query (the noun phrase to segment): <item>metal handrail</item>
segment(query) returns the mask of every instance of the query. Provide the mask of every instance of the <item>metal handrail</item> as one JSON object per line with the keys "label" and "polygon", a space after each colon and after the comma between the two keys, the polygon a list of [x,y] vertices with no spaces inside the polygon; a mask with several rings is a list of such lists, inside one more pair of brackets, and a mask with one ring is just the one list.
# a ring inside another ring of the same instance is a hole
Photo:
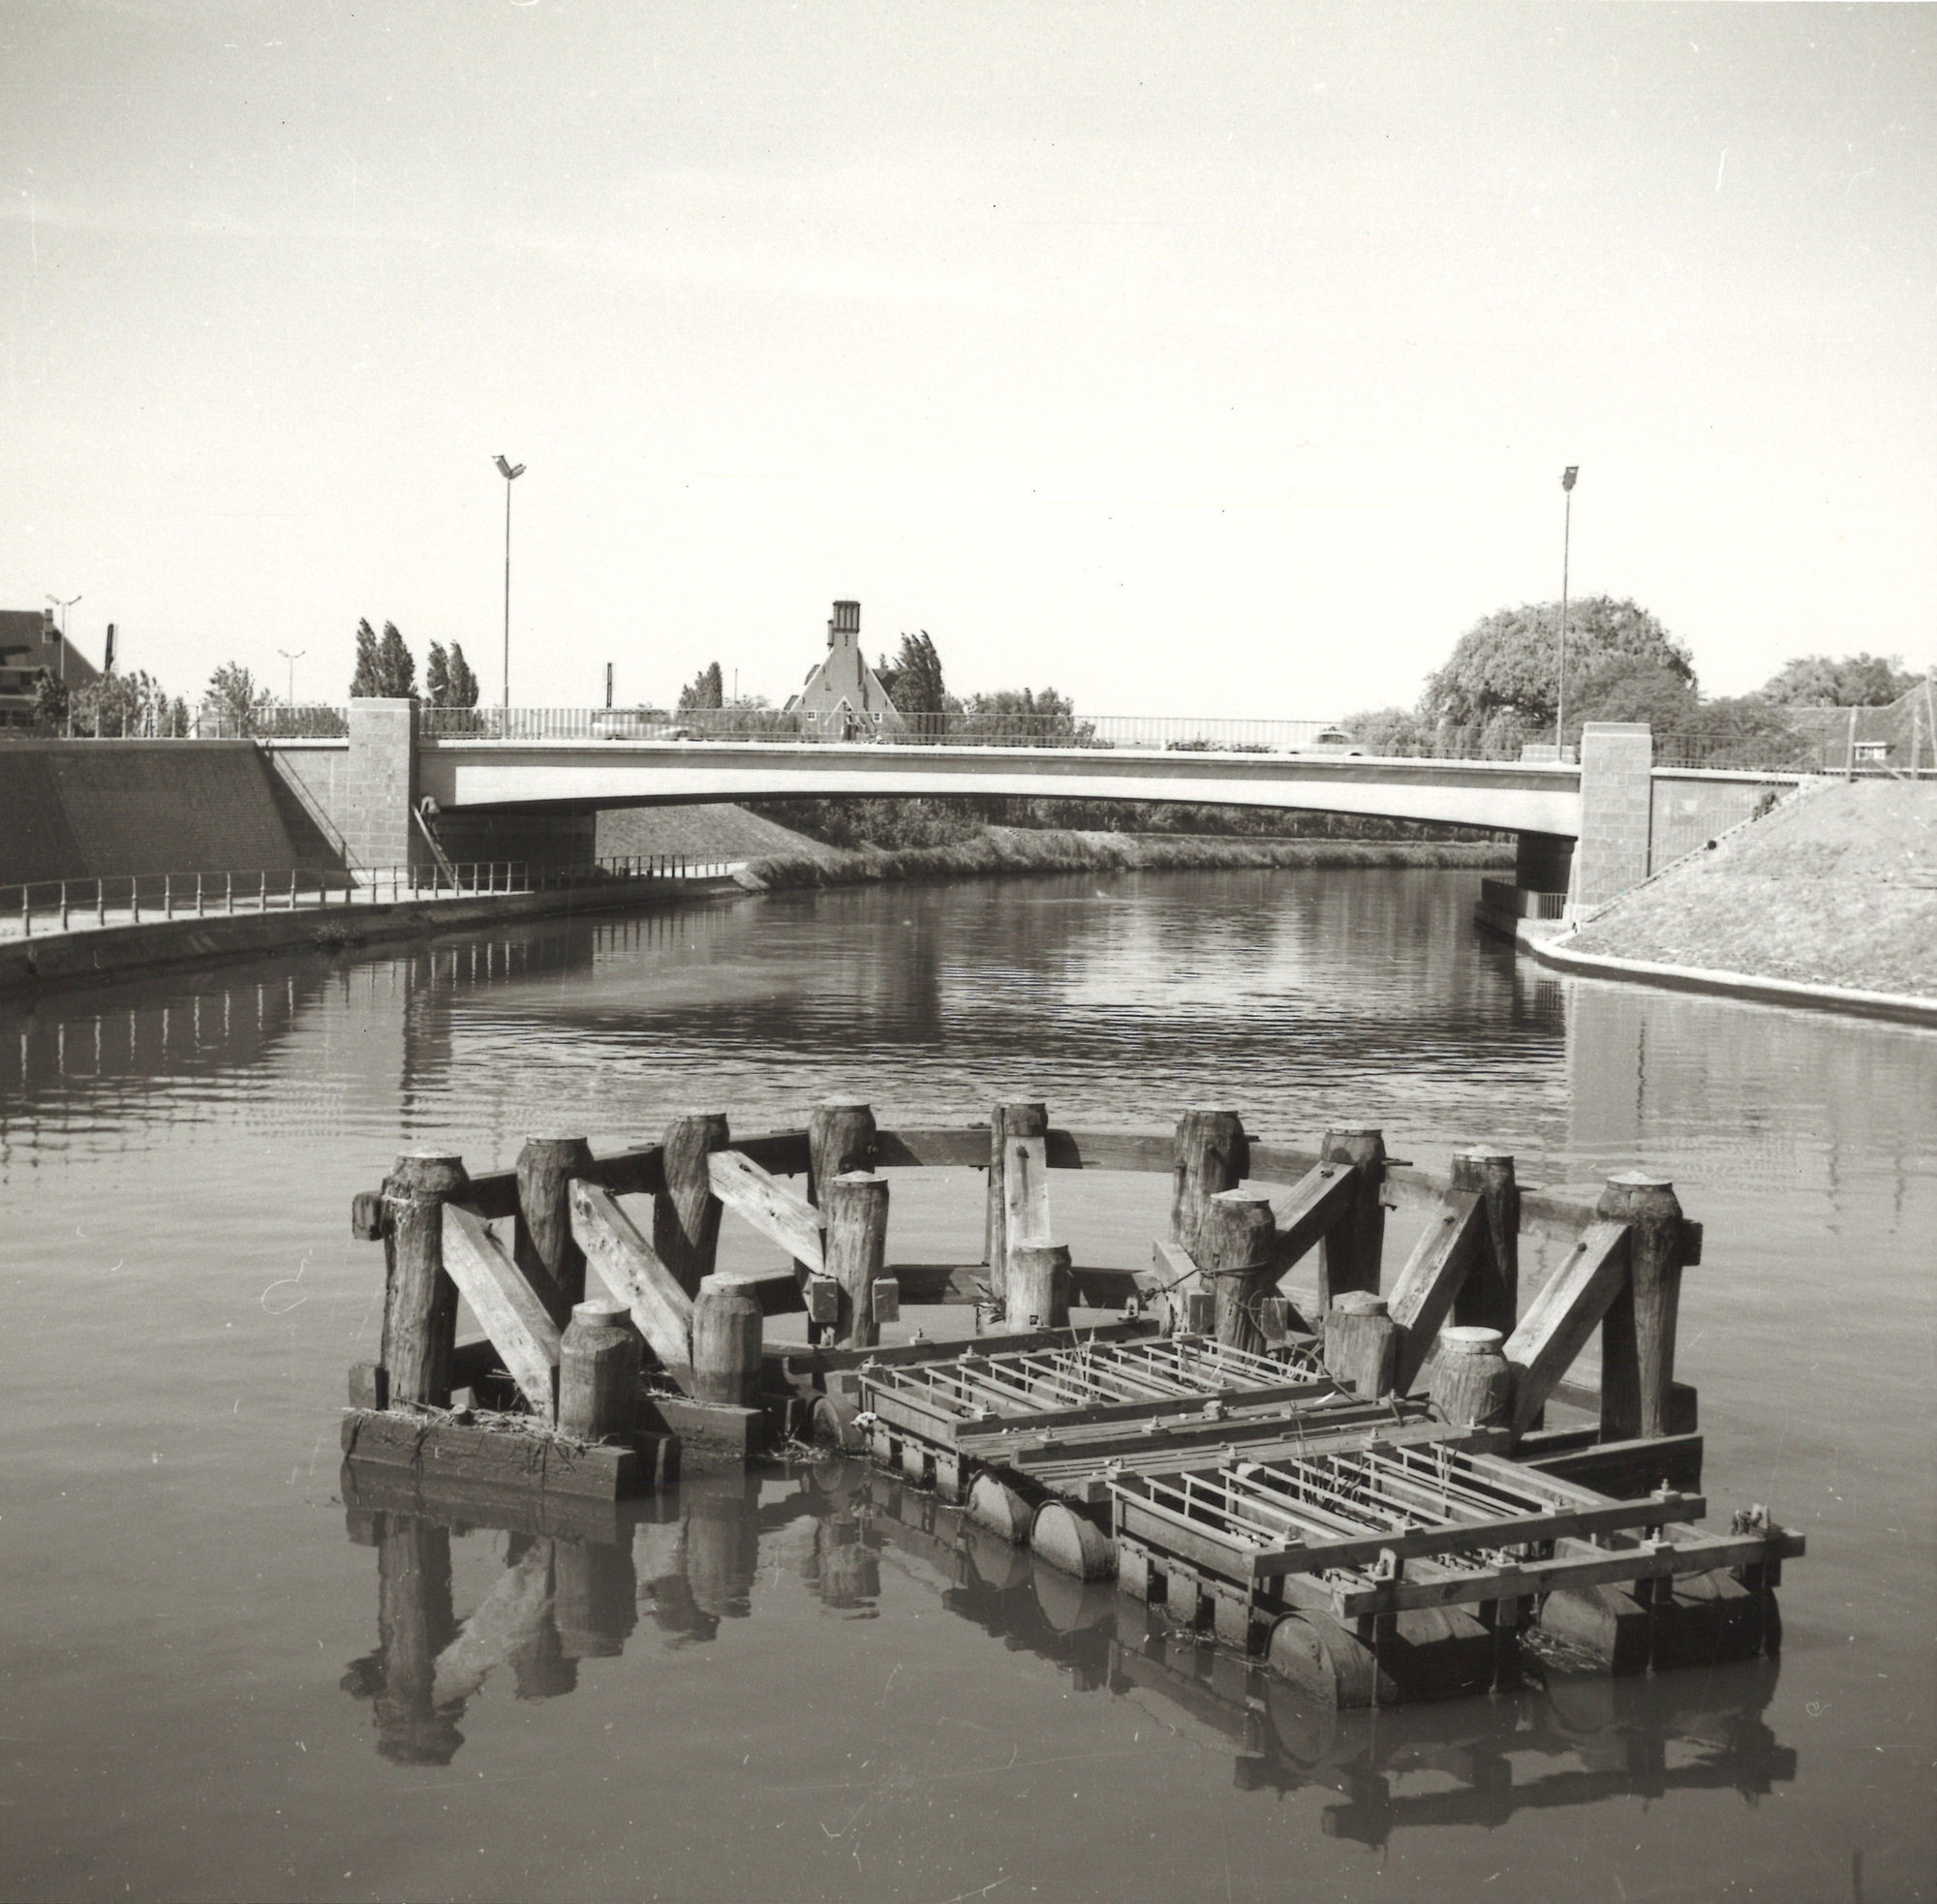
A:
{"label": "metal handrail", "polygon": [[461,861],[445,868],[423,864],[380,867],[158,873],[23,882],[0,886],[0,937],[29,939],[40,934],[108,926],[110,921],[133,924],[249,913],[513,895],[619,883],[660,883],[727,875],[740,862],[661,854],[605,857],[575,866],[535,869],[526,861]]}

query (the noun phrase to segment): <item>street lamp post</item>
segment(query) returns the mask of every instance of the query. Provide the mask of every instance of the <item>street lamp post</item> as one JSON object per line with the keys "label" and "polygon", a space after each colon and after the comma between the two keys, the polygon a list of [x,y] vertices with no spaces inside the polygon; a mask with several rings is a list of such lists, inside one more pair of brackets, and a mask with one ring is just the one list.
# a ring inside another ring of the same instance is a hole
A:
{"label": "street lamp post", "polygon": [[509,712],[509,630],[511,484],[526,470],[524,464],[512,465],[500,453],[495,459],[497,469],[507,482],[506,501],[503,691],[503,707]]}
{"label": "street lamp post", "polygon": [[83,599],[80,595],[64,600],[49,595],[46,598],[48,604],[59,609],[61,613],[60,630],[62,639],[59,660],[59,679],[65,683],[65,658],[67,647],[67,610]]}
{"label": "street lamp post", "polygon": [[1571,497],[1578,476],[1578,466],[1566,466],[1561,480],[1565,497],[1563,537],[1563,585],[1561,606],[1558,673],[1556,700],[1556,759],[1562,758],[1564,750],[1564,697],[1571,537]]}
{"label": "street lamp post", "polygon": [[305,656],[307,651],[286,651],[279,648],[277,652],[289,662],[288,683],[288,704],[293,706],[293,670],[295,661]]}

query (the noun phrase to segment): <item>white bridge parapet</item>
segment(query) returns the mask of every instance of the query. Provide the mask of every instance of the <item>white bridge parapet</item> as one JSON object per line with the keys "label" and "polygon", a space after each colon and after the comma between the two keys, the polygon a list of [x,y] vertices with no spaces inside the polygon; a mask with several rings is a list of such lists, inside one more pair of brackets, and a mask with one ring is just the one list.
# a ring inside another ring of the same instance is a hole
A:
{"label": "white bridge parapet", "polygon": [[1580,833],[1580,769],[1567,765],[1064,747],[914,746],[742,741],[505,741],[466,737],[419,743],[418,786],[443,808],[602,807],[780,798],[997,795],[1176,802],[1313,810],[1574,837]]}

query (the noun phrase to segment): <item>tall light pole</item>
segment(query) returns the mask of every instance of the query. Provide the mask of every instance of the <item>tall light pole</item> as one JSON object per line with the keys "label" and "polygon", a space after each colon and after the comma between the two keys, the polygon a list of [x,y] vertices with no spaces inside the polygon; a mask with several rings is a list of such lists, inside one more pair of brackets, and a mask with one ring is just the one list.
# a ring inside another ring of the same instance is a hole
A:
{"label": "tall light pole", "polygon": [[294,662],[305,655],[307,651],[286,651],[279,648],[277,652],[289,662],[288,691],[288,704],[293,706],[293,672]]}
{"label": "tall light pole", "polygon": [[64,600],[49,595],[46,598],[48,604],[59,609],[61,613],[60,629],[62,643],[59,659],[59,679],[65,683],[65,658],[67,647],[67,610],[83,599],[80,595]]}
{"label": "tall light pole", "polygon": [[506,505],[503,690],[503,706],[507,712],[510,704],[508,668],[509,661],[510,543],[511,503],[511,483],[526,471],[524,464],[512,465],[500,453],[495,459],[497,469],[507,482]]}
{"label": "tall light pole", "polygon": [[1564,693],[1571,539],[1571,497],[1578,476],[1578,466],[1566,466],[1560,481],[1565,495],[1563,537],[1563,586],[1561,607],[1558,674],[1556,701],[1556,759],[1561,757],[1564,746]]}

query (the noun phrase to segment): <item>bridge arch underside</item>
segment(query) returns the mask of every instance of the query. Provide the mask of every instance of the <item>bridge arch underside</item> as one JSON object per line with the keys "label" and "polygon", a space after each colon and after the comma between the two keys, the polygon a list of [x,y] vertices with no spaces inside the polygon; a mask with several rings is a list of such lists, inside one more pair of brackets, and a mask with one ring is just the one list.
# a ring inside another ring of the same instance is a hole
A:
{"label": "bridge arch underside", "polygon": [[1268,756],[1166,753],[1136,757],[1105,750],[916,749],[824,746],[780,748],[707,744],[667,746],[483,743],[424,748],[419,760],[419,787],[451,813],[584,812],[613,808],[784,799],[1009,796],[1197,804],[1287,809],[1461,825],[1571,840],[1581,831],[1578,775],[1574,770],[1475,762],[1356,759],[1296,760]]}

